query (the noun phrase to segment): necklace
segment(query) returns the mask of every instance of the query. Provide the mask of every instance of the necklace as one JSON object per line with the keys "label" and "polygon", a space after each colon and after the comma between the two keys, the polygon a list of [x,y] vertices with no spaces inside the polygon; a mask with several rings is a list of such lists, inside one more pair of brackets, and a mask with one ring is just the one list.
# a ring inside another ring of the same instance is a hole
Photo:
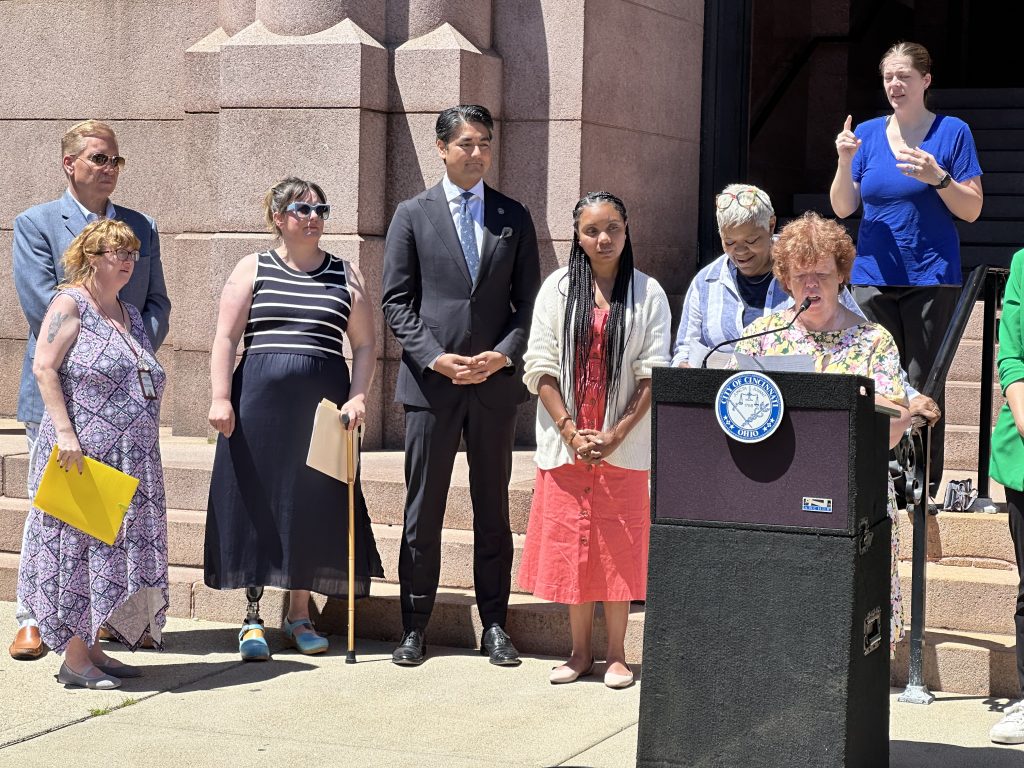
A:
{"label": "necklace", "polygon": [[126,311],[123,304],[119,298],[117,299],[123,326],[128,330],[127,334],[116,324],[86,287],[82,286],[83,290],[89,296],[101,317],[119,336],[135,357],[138,377],[143,396],[147,400],[157,400],[158,398],[151,368],[143,361],[142,355],[145,351],[138,342],[133,339],[130,332],[130,317]]}
{"label": "necklace", "polygon": [[759,285],[763,283],[772,275],[772,271],[770,270],[759,278],[759,280],[754,280],[750,278],[744,277],[748,284],[755,285]]}
{"label": "necklace", "polygon": [[737,277],[743,282],[749,285],[758,285],[762,284],[773,274],[771,269],[758,279],[754,279],[745,275],[737,269],[736,272]]}

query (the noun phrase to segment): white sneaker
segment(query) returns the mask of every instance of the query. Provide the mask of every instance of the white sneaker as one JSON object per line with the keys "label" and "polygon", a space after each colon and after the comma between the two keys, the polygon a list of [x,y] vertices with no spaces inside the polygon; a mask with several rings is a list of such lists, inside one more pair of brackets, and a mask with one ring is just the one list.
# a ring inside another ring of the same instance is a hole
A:
{"label": "white sneaker", "polygon": [[995,743],[1006,744],[1024,744],[1024,699],[1005,709],[1003,718],[993,726],[990,732],[990,740]]}

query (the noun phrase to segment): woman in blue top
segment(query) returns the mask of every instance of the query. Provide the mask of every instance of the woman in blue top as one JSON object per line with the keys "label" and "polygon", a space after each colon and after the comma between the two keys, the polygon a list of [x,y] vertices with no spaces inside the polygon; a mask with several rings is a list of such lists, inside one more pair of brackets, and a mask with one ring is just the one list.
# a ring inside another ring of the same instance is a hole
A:
{"label": "woman in blue top", "polygon": [[[961,284],[959,240],[954,217],[971,222],[979,217],[983,200],[981,170],[970,129],[962,120],[928,111],[924,100],[931,81],[931,57],[921,44],[900,42],[887,51],[880,63],[884,89],[893,114],[869,120],[851,130],[852,119],[849,115],[836,139],[838,162],[830,193],[832,208],[840,219],[854,214],[863,200],[864,212],[858,234],[857,253],[851,278],[855,297],[869,319],[884,326],[894,337],[911,384],[918,389],[924,384],[955,307]],[[934,496],[942,471],[942,422],[933,434],[931,492]]]}

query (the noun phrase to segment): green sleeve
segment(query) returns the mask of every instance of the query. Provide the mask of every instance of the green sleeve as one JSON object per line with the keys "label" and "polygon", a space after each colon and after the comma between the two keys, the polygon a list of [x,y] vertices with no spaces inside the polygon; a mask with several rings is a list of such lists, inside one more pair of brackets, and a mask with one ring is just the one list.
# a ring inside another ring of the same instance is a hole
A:
{"label": "green sleeve", "polygon": [[1021,301],[1024,294],[1024,248],[1014,255],[1004,297],[999,336],[998,369],[1001,389],[1004,393],[1011,384],[1024,379],[1024,347],[1022,347],[1022,324],[1024,317],[1021,313]]}

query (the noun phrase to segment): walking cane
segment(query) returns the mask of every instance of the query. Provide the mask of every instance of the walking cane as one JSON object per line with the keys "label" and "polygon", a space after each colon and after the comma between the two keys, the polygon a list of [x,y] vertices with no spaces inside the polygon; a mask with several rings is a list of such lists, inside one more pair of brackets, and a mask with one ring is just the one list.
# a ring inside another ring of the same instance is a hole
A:
{"label": "walking cane", "polygon": [[355,429],[347,429],[350,420],[347,413],[342,416],[342,423],[346,428],[345,433],[347,445],[347,466],[346,471],[348,498],[348,650],[345,664],[356,664],[355,643],[355,592],[354,588],[355,576],[355,504],[356,452],[361,434],[361,425]]}

